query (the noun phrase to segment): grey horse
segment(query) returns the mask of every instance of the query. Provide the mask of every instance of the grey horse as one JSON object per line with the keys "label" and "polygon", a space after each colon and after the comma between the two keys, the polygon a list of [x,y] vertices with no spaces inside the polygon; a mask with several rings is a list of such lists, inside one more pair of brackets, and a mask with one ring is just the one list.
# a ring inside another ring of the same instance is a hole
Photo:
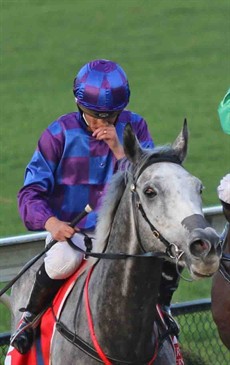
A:
{"label": "grey horse", "polygon": [[[88,259],[87,266],[69,295],[58,322],[63,324],[72,338],[72,342],[68,340],[65,332],[61,330],[57,324],[52,340],[50,359],[51,365],[94,365],[102,363],[107,364],[145,365],[154,363],[154,365],[176,365],[175,355],[171,342],[167,339],[158,346],[163,329],[158,325],[156,307],[161,276],[162,264],[164,258],[189,269],[192,278],[197,279],[213,275],[219,267],[220,254],[218,244],[219,238],[214,229],[210,227],[203,216],[201,195],[202,189],[201,181],[189,173],[182,165],[187,153],[188,131],[186,121],[174,144],[157,147],[152,150],[142,150],[129,123],[124,130],[124,148],[127,159],[124,171],[116,173],[111,182],[101,209],[97,226],[97,240],[100,244],[96,251],[106,254],[114,254],[114,257],[92,258]],[[12,305],[14,314],[13,328],[20,318],[18,308],[25,306],[37,267],[30,269],[14,286],[12,293]],[[95,349],[95,345],[90,334],[82,287],[86,286],[86,276],[93,269],[87,283],[90,309],[96,339],[107,360],[102,360]],[[85,352],[74,344],[74,335],[79,336],[86,346]],[[123,259],[116,257],[124,253]]]}

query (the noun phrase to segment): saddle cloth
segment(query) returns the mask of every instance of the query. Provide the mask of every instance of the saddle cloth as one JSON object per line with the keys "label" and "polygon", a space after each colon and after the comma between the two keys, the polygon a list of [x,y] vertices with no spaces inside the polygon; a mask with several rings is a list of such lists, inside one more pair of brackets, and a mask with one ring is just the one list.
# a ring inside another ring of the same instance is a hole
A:
{"label": "saddle cloth", "polygon": [[[63,285],[58,292],[52,304],[52,309],[48,308],[46,312],[42,315],[40,326],[40,336],[37,336],[31,349],[28,353],[23,355],[18,352],[14,347],[10,346],[7,353],[5,360],[4,365],[51,365],[50,355],[51,351],[52,340],[55,329],[55,320],[53,312],[58,319],[59,317],[65,302],[75,283],[77,279],[84,269],[86,265],[86,261],[83,261],[82,265],[79,268]],[[175,351],[176,359],[176,365],[184,365],[183,358],[181,354],[179,344],[175,335],[172,338],[172,343]],[[157,306],[158,313],[164,323],[164,321],[159,306]]]}
{"label": "saddle cloth", "polygon": [[10,346],[7,353],[5,360],[4,365],[51,365],[50,359],[50,355],[52,340],[55,328],[55,321],[53,313],[54,312],[58,319],[66,299],[68,295],[71,291],[79,275],[82,271],[83,267],[86,265],[86,261],[83,261],[83,264],[79,268],[63,285],[58,292],[53,302],[53,311],[49,307],[43,315],[41,319],[40,328],[40,336],[37,337],[31,349],[28,353],[23,355],[18,352],[14,347]]}

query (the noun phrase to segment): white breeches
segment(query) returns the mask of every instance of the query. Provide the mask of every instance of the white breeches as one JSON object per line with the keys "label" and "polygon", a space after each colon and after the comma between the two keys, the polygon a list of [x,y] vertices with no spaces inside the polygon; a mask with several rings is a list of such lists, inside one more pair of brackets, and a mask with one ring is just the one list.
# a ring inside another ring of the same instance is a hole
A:
{"label": "white breeches", "polygon": [[[83,254],[75,250],[65,241],[62,241],[55,244],[48,250],[44,259],[45,267],[46,272],[51,279],[64,279],[68,278],[72,274],[73,274],[80,265],[84,257]],[[76,233],[71,239],[73,243],[85,251],[86,249],[84,242],[84,237],[82,234]],[[90,237],[95,238],[95,232],[96,231],[84,231]],[[52,238],[49,233],[46,239],[46,246]],[[96,247],[94,238],[92,241],[94,247]]]}

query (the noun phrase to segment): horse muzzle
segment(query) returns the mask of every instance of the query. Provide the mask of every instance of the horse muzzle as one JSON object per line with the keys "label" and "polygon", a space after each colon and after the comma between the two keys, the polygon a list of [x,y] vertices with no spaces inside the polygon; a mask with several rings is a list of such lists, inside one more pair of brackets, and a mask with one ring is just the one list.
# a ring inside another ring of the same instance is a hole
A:
{"label": "horse muzzle", "polygon": [[193,276],[196,278],[208,277],[211,276],[218,270],[220,262],[221,252],[220,238],[216,232],[213,228],[208,226],[204,228],[197,228],[192,231],[190,235],[189,245],[190,257],[191,262],[190,265],[190,270]]}

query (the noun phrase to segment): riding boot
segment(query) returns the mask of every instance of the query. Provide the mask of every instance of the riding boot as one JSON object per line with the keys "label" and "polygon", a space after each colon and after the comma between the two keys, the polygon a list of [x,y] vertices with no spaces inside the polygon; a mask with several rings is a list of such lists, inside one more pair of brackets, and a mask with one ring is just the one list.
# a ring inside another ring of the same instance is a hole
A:
{"label": "riding boot", "polygon": [[30,297],[29,302],[27,306],[23,311],[25,312],[18,328],[11,338],[10,344],[18,350],[22,355],[28,352],[32,346],[36,335],[36,330],[40,322],[41,316],[54,299],[55,295],[65,280],[58,280],[52,279],[46,274],[44,262],[37,272],[35,281]]}

